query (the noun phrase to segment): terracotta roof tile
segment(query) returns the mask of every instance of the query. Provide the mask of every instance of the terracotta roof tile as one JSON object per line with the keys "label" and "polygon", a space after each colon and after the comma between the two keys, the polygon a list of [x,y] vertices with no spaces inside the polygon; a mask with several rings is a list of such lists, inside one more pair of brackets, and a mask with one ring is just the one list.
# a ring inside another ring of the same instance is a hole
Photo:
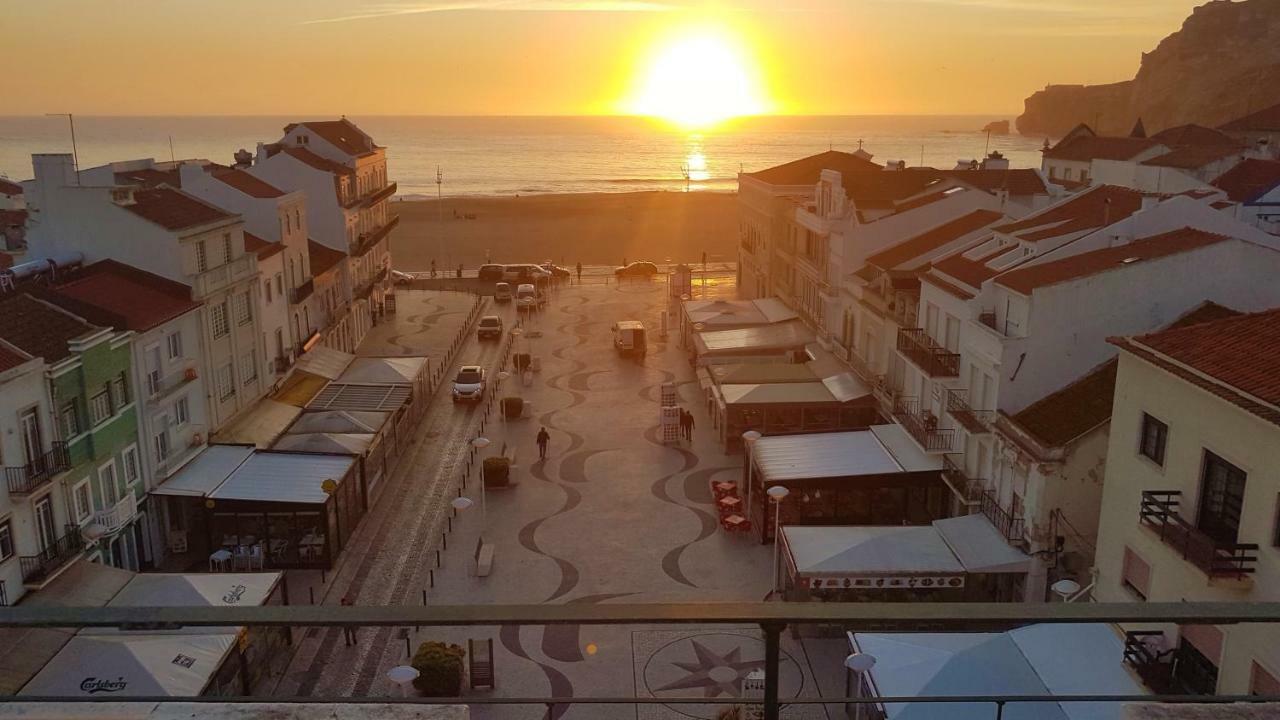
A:
{"label": "terracotta roof tile", "polygon": [[62,309],[22,292],[17,292],[0,299],[0,338],[33,357],[40,357],[50,364],[56,363],[70,356],[69,342],[98,330],[83,320]]}
{"label": "terracotta roof tile", "polygon": [[285,193],[281,190],[243,170],[233,168],[213,173],[213,177],[222,182],[251,197],[267,199],[282,197]]}
{"label": "terracotta roof tile", "polygon": [[1120,137],[1105,137],[1089,135],[1080,135],[1063,141],[1043,153],[1045,158],[1073,161],[1087,161],[1095,159],[1114,160],[1130,160],[1162,143],[1146,138]]}
{"label": "terracotta roof tile", "polygon": [[192,300],[190,287],[113,260],[103,260],[84,267],[69,280],[54,288],[54,294],[71,300],[75,304],[64,304],[54,297],[49,299],[76,314],[103,325],[140,332],[147,331],[199,307],[200,303]]}
{"label": "terracotta roof tile", "polygon": [[27,362],[31,357],[17,348],[7,345],[0,340],[0,372],[6,371]]}
{"label": "terracotta roof tile", "polygon": [[1142,239],[1123,245],[1087,252],[1057,260],[1032,265],[1009,271],[997,276],[995,283],[1028,296],[1036,289],[1092,276],[1144,262],[1174,255],[1230,240],[1228,236],[1213,234],[1190,228],[1178,230]]}
{"label": "terracotta roof tile", "polygon": [[1112,185],[1099,185],[1015,222],[996,227],[995,231],[1014,234],[1024,241],[1035,241],[1104,227],[1122,220],[1141,209],[1143,194],[1138,191]]}
{"label": "terracotta roof tile", "polygon": [[1060,447],[1108,421],[1111,417],[1118,362],[1114,357],[1067,386],[1045,397],[1009,418],[1047,447]]}
{"label": "terracotta roof tile", "polygon": [[364,136],[353,123],[345,119],[333,121],[308,121],[286,126],[284,130],[286,134],[299,125],[303,126],[313,133],[349,155],[358,156],[372,152],[376,146]]}
{"label": "terracotta roof tile", "polygon": [[21,185],[6,179],[0,178],[0,195],[11,196],[23,195],[23,189]]}
{"label": "terracotta roof tile", "polygon": [[954,254],[938,261],[933,264],[934,268],[948,276],[962,282],[974,288],[980,288],[983,282],[997,275],[1001,272],[989,266],[990,262],[1005,255],[1018,251],[1019,246],[1015,244],[1001,247],[979,258],[973,259],[966,257],[964,252]]}
{"label": "terracotta roof tile", "polygon": [[770,185],[780,185],[784,186],[817,184],[822,170],[837,170],[846,178],[851,174],[882,170],[881,166],[854,154],[840,151],[828,151],[763,170],[745,174]]}
{"label": "terracotta roof tile", "polygon": [[1166,129],[1154,135],[1151,139],[1171,147],[1194,146],[1207,146],[1224,145],[1234,147],[1239,145],[1238,141],[1221,131],[1203,126],[1192,124],[1187,124]]}
{"label": "terracotta roof tile", "polygon": [[231,219],[236,216],[176,189],[164,186],[134,191],[134,204],[122,206],[127,211],[170,230],[181,230]]}
{"label": "terracotta roof tile", "polygon": [[1219,126],[1220,130],[1237,132],[1242,131],[1254,131],[1273,132],[1280,131],[1280,103]]}
{"label": "terracotta roof tile", "polygon": [[305,148],[295,147],[285,147],[280,151],[316,169],[338,175],[347,175],[354,174],[354,170],[342,164],[324,158]]}
{"label": "terracotta roof tile", "polygon": [[1252,159],[1244,160],[1217,178],[1212,184],[1225,192],[1232,201],[1246,203],[1253,202],[1280,186],[1280,161]]}
{"label": "terracotta roof tile", "polygon": [[988,210],[976,210],[901,242],[869,257],[867,263],[888,270],[910,263],[915,260],[928,260],[927,255],[969,234],[994,223],[1004,217],[1000,212]]}
{"label": "terracotta roof tile", "polygon": [[1007,189],[1011,196],[1025,196],[1047,194],[1047,187],[1038,170],[1027,168],[1012,168],[1007,170],[989,169],[967,170],[950,170],[940,171],[944,176],[964,182],[974,187],[993,193],[1002,189]]}
{"label": "terracotta roof tile", "polygon": [[921,275],[922,281],[927,282],[960,299],[965,300],[970,300],[976,296],[972,293],[967,291],[945,280],[929,274]]}
{"label": "terracotta roof tile", "polygon": [[1242,154],[1244,149],[1238,146],[1210,145],[1191,145],[1177,148],[1169,152],[1143,162],[1142,165],[1157,167],[1165,167],[1177,169],[1196,170],[1233,156]]}
{"label": "terracotta roof tile", "polygon": [[261,261],[284,250],[283,243],[268,241],[245,230],[243,234],[245,247],[246,251],[255,253]]}
{"label": "terracotta roof tile", "polygon": [[346,258],[345,254],[340,251],[329,248],[313,240],[308,239],[309,258],[312,276],[316,277],[323,274]]}

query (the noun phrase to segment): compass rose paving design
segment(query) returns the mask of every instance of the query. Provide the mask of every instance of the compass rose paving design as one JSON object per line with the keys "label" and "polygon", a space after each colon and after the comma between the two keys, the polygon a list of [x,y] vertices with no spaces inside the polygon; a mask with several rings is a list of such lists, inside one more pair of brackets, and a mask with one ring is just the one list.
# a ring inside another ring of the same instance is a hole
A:
{"label": "compass rose paving design", "polygon": [[[765,647],[762,634],[754,628],[727,628],[713,631],[703,630],[633,631],[633,655],[635,667],[637,695],[644,697],[706,697],[708,704],[642,705],[637,707],[637,720],[682,720],[686,718],[712,720],[720,708],[737,703],[745,704],[744,698],[754,696],[748,687],[748,676],[764,667]],[[803,658],[799,659],[788,650],[789,641],[784,634],[779,670],[780,676],[779,692],[782,699],[803,696],[815,696],[814,684],[807,674]],[[784,707],[782,716],[791,720],[826,719],[821,705]]]}

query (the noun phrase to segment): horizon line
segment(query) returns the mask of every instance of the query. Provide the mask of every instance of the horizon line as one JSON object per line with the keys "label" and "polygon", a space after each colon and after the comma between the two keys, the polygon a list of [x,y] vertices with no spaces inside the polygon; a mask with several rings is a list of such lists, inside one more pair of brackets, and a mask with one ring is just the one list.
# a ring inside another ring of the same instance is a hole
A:
{"label": "horizon line", "polygon": [[[528,119],[629,119],[646,120],[661,123],[667,120],[656,116],[621,113],[533,114],[453,113],[353,113],[339,114],[305,112],[297,113],[257,113],[249,114],[227,113],[133,114],[98,113],[87,112],[83,114],[76,113],[79,117],[114,118],[187,118],[210,117],[259,118],[290,118],[306,115],[329,117],[398,118],[459,118]],[[744,120],[792,118],[856,118],[879,117],[920,118],[937,117],[985,117],[1011,115],[1015,117],[1023,113],[984,112],[920,113],[871,112],[867,113],[777,113],[737,116],[725,119],[721,124]],[[0,114],[0,118],[44,118],[48,113],[34,113]]]}

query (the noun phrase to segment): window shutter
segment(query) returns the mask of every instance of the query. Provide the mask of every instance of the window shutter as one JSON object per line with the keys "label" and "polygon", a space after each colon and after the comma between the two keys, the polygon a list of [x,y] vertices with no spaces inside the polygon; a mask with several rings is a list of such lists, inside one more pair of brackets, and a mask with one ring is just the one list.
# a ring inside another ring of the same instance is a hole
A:
{"label": "window shutter", "polygon": [[1220,665],[1223,641],[1223,631],[1216,626],[1212,625],[1186,625],[1180,627],[1180,635],[1208,659],[1216,665]]}
{"label": "window shutter", "polygon": [[1124,552],[1122,572],[1122,580],[1139,591],[1145,599],[1150,596],[1150,582],[1151,570],[1149,564],[1128,547],[1126,546]]}

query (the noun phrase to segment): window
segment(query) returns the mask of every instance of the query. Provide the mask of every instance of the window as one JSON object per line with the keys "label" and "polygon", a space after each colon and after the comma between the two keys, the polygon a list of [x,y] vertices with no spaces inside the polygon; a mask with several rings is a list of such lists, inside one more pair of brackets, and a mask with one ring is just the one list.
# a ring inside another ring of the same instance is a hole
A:
{"label": "window", "polygon": [[294,225],[300,229],[301,229],[300,216],[300,212],[295,209],[294,214]]}
{"label": "window", "polygon": [[77,522],[84,522],[90,515],[92,511],[92,498],[88,480],[87,478],[74,487],[72,491],[72,501],[73,509]]}
{"label": "window", "polygon": [[1164,463],[1168,428],[1166,424],[1156,419],[1147,413],[1143,413],[1140,442],[1140,454],[1148,458],[1157,464],[1163,467]]}
{"label": "window", "polygon": [[230,233],[224,233],[222,237],[222,258],[224,264],[231,262],[233,257],[232,242]]}
{"label": "window", "polygon": [[108,391],[105,389],[92,397],[90,401],[90,407],[91,425],[96,426],[104,422],[111,417],[112,413],[111,403]]}
{"label": "window", "polygon": [[1151,572],[1149,564],[1128,547],[1124,547],[1121,581],[1121,585],[1145,601],[1148,597],[1150,589],[1150,578]]}
{"label": "window", "polygon": [[229,363],[219,369],[217,375],[217,386],[219,399],[224,401],[235,395],[234,380],[234,373],[232,365]]}
{"label": "window", "polygon": [[[283,273],[277,273],[275,277],[276,291],[276,295],[284,295],[283,290],[284,284]],[[291,262],[291,268],[292,266],[292,260]]]}
{"label": "window", "polygon": [[123,370],[116,379],[112,380],[111,387],[114,411],[119,412],[129,401],[128,389],[126,376]]}
{"label": "window", "polygon": [[189,420],[189,404],[187,396],[183,396],[175,401],[173,408],[173,416],[177,425],[185,425]]}
{"label": "window", "polygon": [[114,460],[107,462],[99,468],[99,478],[103,495],[104,507],[109,508],[117,503],[120,497]]}
{"label": "window", "polygon": [[252,316],[250,293],[247,291],[235,297],[236,317],[238,325],[244,325],[252,321]]}
{"label": "window", "polygon": [[199,241],[195,244],[196,266],[197,272],[201,273],[206,271],[208,267],[207,255],[205,241]]}
{"label": "window", "polygon": [[137,445],[132,445],[124,449],[122,456],[122,462],[125,480],[127,485],[131,487],[135,485],[140,478],[140,470]]}
{"label": "window", "polygon": [[14,555],[15,551],[10,519],[6,518],[3,522],[0,522],[0,562],[6,561]]}
{"label": "window", "polygon": [[167,355],[169,360],[173,360],[181,358],[183,354],[183,350],[182,337],[180,332],[172,332],[167,337]]}
{"label": "window", "polygon": [[153,450],[157,464],[162,464],[168,458],[170,450],[169,435],[165,429],[153,435]]}
{"label": "window", "polygon": [[1233,543],[1237,542],[1246,478],[1246,473],[1215,454],[1206,450],[1203,464],[1199,510],[1197,527],[1215,540],[1222,543]]}
{"label": "window", "polygon": [[63,432],[63,438],[70,439],[80,434],[80,424],[78,418],[74,401],[64,404],[59,414]]}
{"label": "window", "polygon": [[248,385],[257,379],[256,356],[256,352],[252,350],[241,357],[241,374],[244,384]]}
{"label": "window", "polygon": [[211,307],[212,326],[214,338],[220,338],[226,336],[229,332],[226,303],[222,302],[216,304]]}
{"label": "window", "polygon": [[270,304],[272,301],[272,284],[270,278],[263,283],[265,303]]}

